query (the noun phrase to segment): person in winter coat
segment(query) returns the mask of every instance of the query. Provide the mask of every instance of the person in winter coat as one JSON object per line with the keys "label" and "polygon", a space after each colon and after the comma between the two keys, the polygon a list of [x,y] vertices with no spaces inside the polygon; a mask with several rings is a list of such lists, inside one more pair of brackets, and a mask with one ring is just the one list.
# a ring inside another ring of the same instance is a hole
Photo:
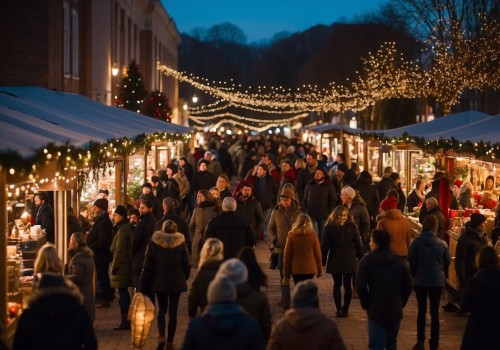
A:
{"label": "person in winter coat", "polygon": [[465,331],[462,338],[461,350],[471,350],[479,349],[492,350],[498,348],[498,331],[500,328],[500,305],[497,298],[500,294],[500,271],[498,255],[494,248],[485,245],[479,252],[476,259],[478,272],[469,280],[464,289],[462,297],[461,311],[470,313]]}
{"label": "person in winter coat", "polygon": [[346,348],[336,322],[322,313],[319,308],[318,287],[313,281],[310,280],[299,283],[295,288],[292,299],[292,308],[286,311],[283,317],[274,324],[269,341],[267,345],[267,350],[300,350],[304,349],[327,350],[342,350]]}
{"label": "person in winter coat", "polygon": [[83,233],[86,234],[91,230],[92,225],[89,220],[88,217],[88,209],[86,205],[82,206],[81,206],[78,218],[78,221]]}
{"label": "person in winter coat", "polygon": [[425,185],[424,181],[420,180],[418,180],[415,185],[415,187],[408,197],[407,201],[407,205],[408,211],[409,213],[413,212],[413,208],[417,207],[421,207],[422,205],[425,201],[425,195],[424,191]]}
{"label": "person in winter coat", "polygon": [[[263,213],[264,218],[263,231],[265,242],[268,238],[268,234],[267,227],[271,213],[273,207],[274,207],[278,193],[278,184],[269,173],[268,165],[262,164],[258,164],[256,171],[256,175],[253,176],[253,193],[255,197],[259,202],[261,206]],[[256,232],[257,235],[260,236],[260,232]]]}
{"label": "person in winter coat", "polygon": [[367,209],[365,204],[363,200],[355,190],[351,186],[347,186],[341,189],[341,198],[342,204],[349,209],[349,213],[353,218],[354,222],[358,228],[363,244],[363,248],[365,253],[369,251],[370,221],[370,217]]}
{"label": "person in winter coat", "polygon": [[315,154],[309,153],[306,157],[306,167],[298,172],[295,187],[297,191],[298,195],[298,202],[301,203],[303,202],[304,192],[307,185],[312,179],[313,181],[317,168],[318,170],[318,163]]}
{"label": "person in winter coat", "polygon": [[[149,243],[145,258],[143,271],[141,275],[141,285],[140,289],[143,294],[148,295],[152,292],[156,293],[156,297],[159,305],[157,320],[159,339],[158,349],[163,349],[166,339],[166,349],[173,350],[173,341],[177,325],[177,315],[178,305],[181,293],[187,291],[187,281],[189,277],[191,268],[186,244],[183,235],[177,231],[177,225],[172,221],[166,221],[164,225],[164,232],[160,231],[155,232]],[[165,316],[168,310],[169,316],[167,339],[165,337],[165,329],[166,327]]]}
{"label": "person in winter coat", "polygon": [[403,315],[402,310],[406,304],[412,291],[410,268],[406,260],[397,255],[389,249],[390,237],[386,231],[373,230],[370,242],[371,253],[365,255],[359,264],[356,279],[356,286],[362,308],[367,311],[368,319],[369,349],[382,349],[395,350],[400,323]]}
{"label": "person in winter coat", "polygon": [[216,180],[223,172],[221,164],[211,151],[206,151],[204,154],[204,159],[208,162],[207,171],[210,173],[214,175],[214,176]]}
{"label": "person in winter coat", "polygon": [[[280,273],[280,280],[282,281],[284,277],[283,263],[284,255],[284,249],[287,241],[288,233],[292,230],[293,224],[301,213],[300,207],[295,199],[295,192],[292,187],[285,186],[280,194],[279,203],[274,209],[271,215],[268,227],[269,236],[274,252],[278,254],[278,266]],[[289,284],[281,284],[280,287],[281,297],[280,306],[287,310],[290,306],[290,288]]]}
{"label": "person in winter coat", "polygon": [[281,179],[279,185],[278,191],[280,194],[285,184],[289,183],[293,185],[294,189],[297,175],[294,168],[293,162],[287,159],[286,159],[282,161],[281,166]]}
{"label": "person in winter coat", "polygon": [[54,212],[49,200],[49,195],[45,192],[40,192],[35,194],[34,201],[37,209],[35,219],[35,224],[40,225],[42,229],[45,229],[47,237],[47,241],[53,243],[55,242]]}
{"label": "person in winter coat", "polygon": [[127,211],[125,207],[118,205],[113,215],[113,219],[115,224],[114,229],[116,232],[110,249],[113,255],[113,259],[110,268],[110,275],[111,287],[118,289],[119,295],[119,302],[121,321],[113,330],[130,330],[130,323],[128,320],[128,312],[131,301],[131,297],[127,288],[133,286],[133,282],[132,263],[133,259],[132,254],[132,241],[134,233],[131,228],[127,216]]}
{"label": "person in winter coat", "polygon": [[224,246],[224,260],[236,257],[237,253],[245,246],[253,247],[256,244],[255,233],[248,220],[242,218],[236,214],[237,204],[233,197],[226,197],[222,203],[222,213],[209,221],[204,234],[203,242],[209,238],[217,238],[223,242]]}
{"label": "person in winter coat", "polygon": [[424,207],[426,211],[425,216],[421,216],[418,220],[422,219],[422,223],[426,216],[432,215],[437,217],[439,223],[438,227],[437,236],[441,239],[445,240],[445,231],[446,220],[439,206],[438,201],[435,197],[428,197],[425,201],[422,207],[421,212]]}
{"label": "person in winter coat", "polygon": [[388,191],[392,189],[396,189],[397,191],[397,185],[396,187],[395,179],[399,179],[399,174],[395,173],[396,172],[392,172],[389,174],[384,174],[384,175],[381,180],[377,184],[377,190],[379,194],[379,198],[382,199],[386,198],[387,196]]}
{"label": "person in winter coat", "polygon": [[153,215],[152,210],[152,203],[148,201],[142,201],[139,208],[140,216],[140,220],[135,229],[132,240],[132,247],[133,265],[132,269],[133,273],[133,284],[135,288],[140,288],[140,278],[142,271],[146,249],[151,238],[155,230],[156,220]]}
{"label": "person in winter coat", "polygon": [[397,199],[394,197],[389,197],[382,201],[380,207],[384,214],[382,219],[377,222],[377,230],[380,230],[388,232],[391,238],[390,249],[398,255],[404,257],[408,255],[408,250],[411,243],[410,228],[408,220],[404,217],[399,209],[397,209]]}
{"label": "person in winter coat", "polygon": [[185,220],[178,215],[180,203],[179,201],[175,199],[170,197],[165,197],[162,201],[164,216],[156,223],[155,227],[155,231],[161,231],[163,228],[163,224],[168,220],[174,221],[177,225],[178,231],[184,235],[186,244],[190,253],[191,253],[192,246],[188,226]]}
{"label": "person in winter coat", "polygon": [[110,285],[110,281],[108,272],[109,264],[112,260],[112,255],[110,251],[110,247],[113,239],[112,235],[113,225],[108,214],[108,202],[106,198],[96,199],[93,205],[94,218],[94,224],[87,237],[87,244],[92,250],[94,254],[94,260],[96,268],[97,280],[100,287],[100,303],[96,305],[99,307],[109,307],[112,295],[112,291]]}
{"label": "person in winter coat", "polygon": [[327,174],[326,170],[319,168],[315,172],[314,178],[309,182],[305,188],[303,197],[302,208],[311,218],[315,232],[317,232],[320,241],[321,241],[325,224],[330,213],[331,213],[337,202],[337,197],[333,186]]}
{"label": "person in winter coat", "polygon": [[72,207],[68,207],[67,218],[67,236],[68,242],[69,242],[72,233],[78,232],[82,232],[83,230],[79,223],[78,219],[75,215],[74,211]]}
{"label": "person in winter coat", "polygon": [[228,197],[232,196],[232,195],[229,189],[229,178],[225,175],[220,175],[217,180],[216,183],[216,187],[219,191],[220,192],[220,196],[221,202],[224,198]]}
{"label": "person in winter coat", "polygon": [[21,314],[14,338],[13,348],[17,350],[93,350],[97,349],[97,340],[94,333],[91,321],[85,308],[82,304],[82,296],[77,287],[66,279],[60,274],[44,273],[40,275],[37,288],[31,296],[26,309]]}
{"label": "person in winter coat", "polygon": [[463,287],[466,285],[467,281],[471,279],[477,271],[475,262],[476,256],[482,247],[488,244],[487,238],[484,232],[485,228],[486,217],[482,214],[474,213],[470,216],[470,221],[465,224],[466,228],[465,233],[461,235],[457,243],[455,257],[455,268],[457,277],[460,284],[460,289],[463,290]]}
{"label": "person in winter coat", "polygon": [[211,188],[215,186],[216,182],[216,178],[212,173],[208,172],[208,161],[204,159],[199,161],[198,168],[198,172],[195,173],[191,182],[191,186],[190,191],[193,196],[196,196],[199,191],[203,189],[209,190]]}
{"label": "person in winter coat", "polygon": [[243,308],[236,303],[237,294],[236,288],[230,278],[223,276],[213,280],[210,284],[207,293],[208,305],[203,314],[190,321],[185,336],[182,350],[262,350],[266,347],[257,322],[257,321],[248,315]]}
{"label": "person in winter coat", "polygon": [[370,227],[373,228],[376,226],[375,219],[378,213],[379,208],[380,204],[380,198],[376,187],[373,182],[371,174],[365,170],[360,173],[358,177],[357,182],[359,189],[359,194],[366,204],[366,207],[370,216]]}
{"label": "person in winter coat", "polygon": [[[180,202],[181,198],[181,189],[179,181],[177,180],[179,177],[178,172],[179,168],[177,164],[169,163],[166,168],[166,172],[167,176],[166,182],[164,182],[164,188],[162,192],[162,197],[159,199],[162,200],[168,197],[176,199]],[[183,190],[185,191],[185,187]]]}
{"label": "person in winter coat", "polygon": [[194,170],[192,165],[188,162],[187,157],[184,156],[179,158],[179,167],[181,167],[184,169],[184,173],[187,178],[190,183],[194,175]]}
{"label": "person in winter coat", "polygon": [[252,184],[246,182],[242,182],[240,192],[236,195],[237,207],[236,213],[240,216],[246,218],[250,223],[257,236],[262,231],[264,224],[264,217],[261,205],[259,201],[253,196],[252,191]]}
{"label": "person in winter coat", "polygon": [[[152,207],[152,213],[155,219],[157,220],[161,219],[162,215],[162,207],[161,200],[154,196],[154,195],[152,191],[152,185],[149,183],[144,183],[142,186],[142,193],[139,198],[141,202],[148,201],[151,203]],[[163,194],[167,193],[166,192],[164,187],[164,189]]]}
{"label": "person in winter coat", "polygon": [[460,205],[463,209],[468,208],[474,208],[475,206],[475,202],[473,197],[472,190],[466,186],[467,182],[461,187],[459,197],[459,203]]}
{"label": "person in winter coat", "polygon": [[[339,205],[329,216],[326,224],[322,242],[321,241],[322,259],[322,265],[326,267],[326,272],[332,274],[334,283],[333,292],[333,296],[337,311],[336,313],[337,317],[347,317],[350,304],[352,297],[352,278],[356,271],[357,267],[357,260],[363,256],[363,249],[360,236],[357,228],[347,208]],[[344,287],[344,304],[341,303],[341,290],[342,284]]]}
{"label": "person in winter coat", "polygon": [[204,233],[209,221],[213,218],[219,215],[220,211],[221,211],[220,206],[212,195],[208,190],[204,189],[199,191],[197,197],[197,206],[194,210],[189,223],[189,233],[192,243],[192,250],[191,248],[193,266],[196,267],[199,265],[200,255],[200,243],[203,238]]}
{"label": "person in winter coat", "polygon": [[95,290],[94,286],[95,282],[95,267],[92,250],[86,245],[85,241],[86,239],[84,234],[80,232],[72,233],[69,244],[69,251],[68,253],[71,258],[68,264],[67,278],[73,282],[79,289],[83,297],[83,304],[88,313],[90,321],[94,323],[95,317]]}
{"label": "person in winter coat", "polygon": [[271,312],[268,300],[266,294],[260,291],[256,291],[248,282],[248,270],[243,262],[237,258],[233,258],[222,263],[217,273],[215,278],[226,277],[230,278],[235,286],[237,294],[237,298],[236,302],[253,318],[259,323],[260,328],[265,344],[267,341],[271,331],[272,321]]}
{"label": "person in winter coat", "polygon": [[211,238],[206,240],[200,253],[200,259],[197,272],[191,284],[188,296],[188,315],[191,319],[196,316],[198,307],[202,314],[208,304],[207,297],[207,292],[210,282],[214,279],[223,259],[223,243],[219,240],[215,238]]}
{"label": "person in winter coat", "polygon": [[427,303],[427,298],[429,298],[431,321],[431,336],[429,342],[431,350],[438,349],[439,339],[439,307],[442,291],[445,286],[446,279],[445,274],[450,264],[451,260],[447,244],[442,240],[437,237],[438,221],[435,216],[427,216],[424,221],[421,235],[416,238],[412,243],[409,250],[408,259],[413,277],[413,284],[418,304],[417,327],[417,343],[413,349],[416,350],[425,350],[425,330]]}
{"label": "person in winter coat", "polygon": [[310,217],[306,214],[300,214],[294,223],[291,230],[288,235],[284,252],[284,265],[283,270],[284,278],[282,284],[289,284],[290,277],[292,276],[295,284],[307,279],[312,279],[315,274],[319,277],[322,275],[322,265],[321,250],[318,235],[314,231]]}

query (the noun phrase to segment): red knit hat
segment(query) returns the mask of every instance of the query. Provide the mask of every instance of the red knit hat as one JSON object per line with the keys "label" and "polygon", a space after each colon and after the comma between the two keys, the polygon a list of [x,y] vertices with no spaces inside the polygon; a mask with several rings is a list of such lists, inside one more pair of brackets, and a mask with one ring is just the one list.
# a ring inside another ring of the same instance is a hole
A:
{"label": "red knit hat", "polygon": [[463,183],[461,180],[457,179],[454,181],[454,186],[455,184],[458,188],[462,188],[460,187],[464,184]]}
{"label": "red knit hat", "polygon": [[380,209],[384,211],[395,209],[397,208],[397,205],[398,203],[396,198],[391,196],[383,200],[380,205]]}

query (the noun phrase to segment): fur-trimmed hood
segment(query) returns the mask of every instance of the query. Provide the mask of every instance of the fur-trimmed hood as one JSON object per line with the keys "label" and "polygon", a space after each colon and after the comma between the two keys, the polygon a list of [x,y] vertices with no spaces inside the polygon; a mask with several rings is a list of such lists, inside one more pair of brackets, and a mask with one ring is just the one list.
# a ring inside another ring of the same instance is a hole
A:
{"label": "fur-trimmed hood", "polygon": [[176,248],[182,245],[185,241],[184,235],[181,233],[177,232],[173,234],[167,233],[161,231],[157,231],[153,234],[152,238],[152,242],[153,242],[163,248],[167,249],[171,249]]}

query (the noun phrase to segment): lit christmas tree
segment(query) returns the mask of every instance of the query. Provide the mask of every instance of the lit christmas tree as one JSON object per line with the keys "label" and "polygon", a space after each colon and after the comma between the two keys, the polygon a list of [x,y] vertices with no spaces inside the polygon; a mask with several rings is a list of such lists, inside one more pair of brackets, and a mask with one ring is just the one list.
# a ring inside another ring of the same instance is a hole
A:
{"label": "lit christmas tree", "polygon": [[115,105],[119,107],[140,113],[146,93],[146,91],[142,77],[138,66],[134,60],[132,60],[127,69],[127,74],[121,81],[119,85],[118,95],[115,98]]}
{"label": "lit christmas tree", "polygon": [[149,93],[146,98],[142,110],[142,114],[152,117],[156,119],[163,120],[169,122],[171,121],[171,116],[172,110],[169,104],[169,100],[167,99],[166,95],[158,90]]}

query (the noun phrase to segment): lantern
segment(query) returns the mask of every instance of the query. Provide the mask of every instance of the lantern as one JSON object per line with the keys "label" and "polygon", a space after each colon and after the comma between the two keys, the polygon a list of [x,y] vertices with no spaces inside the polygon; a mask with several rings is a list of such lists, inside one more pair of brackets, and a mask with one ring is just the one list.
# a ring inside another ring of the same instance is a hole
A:
{"label": "lantern", "polygon": [[141,293],[135,293],[130,306],[128,317],[131,323],[131,341],[134,347],[139,348],[143,347],[149,334],[152,322],[154,318],[155,310],[154,304],[152,302],[148,297]]}

